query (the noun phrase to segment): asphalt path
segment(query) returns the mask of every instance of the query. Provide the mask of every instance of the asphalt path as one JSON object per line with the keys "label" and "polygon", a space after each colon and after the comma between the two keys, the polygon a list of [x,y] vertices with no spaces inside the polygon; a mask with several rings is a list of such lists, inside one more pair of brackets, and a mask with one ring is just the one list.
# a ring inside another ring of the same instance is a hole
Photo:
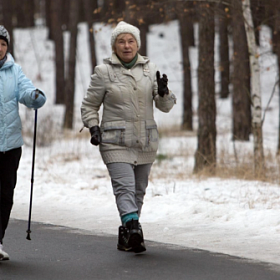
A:
{"label": "asphalt path", "polygon": [[[4,247],[11,257],[10,261],[0,261],[0,280],[50,280],[54,279],[63,280],[127,280],[165,280],[174,279],[207,280],[280,280],[280,266],[265,263],[261,263],[235,257],[182,247],[146,241],[147,251],[138,255],[132,252],[124,252],[116,250],[117,236],[103,235],[97,235],[93,233],[80,230],[37,223],[31,223],[31,241],[26,239],[27,221],[11,220],[6,234]],[[103,229],[106,230],[106,224]]]}

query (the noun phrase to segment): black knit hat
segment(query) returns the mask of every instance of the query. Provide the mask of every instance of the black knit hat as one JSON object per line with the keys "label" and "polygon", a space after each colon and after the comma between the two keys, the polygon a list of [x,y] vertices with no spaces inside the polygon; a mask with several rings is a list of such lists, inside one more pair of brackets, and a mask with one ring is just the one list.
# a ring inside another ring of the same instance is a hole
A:
{"label": "black knit hat", "polygon": [[0,39],[1,39],[5,40],[8,45],[10,44],[10,37],[8,32],[4,26],[0,25]]}

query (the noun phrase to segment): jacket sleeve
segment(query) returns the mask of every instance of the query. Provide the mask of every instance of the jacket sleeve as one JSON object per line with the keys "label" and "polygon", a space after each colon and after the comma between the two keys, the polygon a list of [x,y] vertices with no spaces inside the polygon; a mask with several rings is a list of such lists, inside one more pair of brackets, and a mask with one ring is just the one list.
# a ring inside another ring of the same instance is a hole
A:
{"label": "jacket sleeve", "polygon": [[[154,77],[153,100],[154,98],[156,108],[157,108],[161,111],[167,113],[173,108],[174,104],[176,104],[176,97],[172,92],[170,89],[168,95],[164,95],[164,97],[161,97],[158,93],[158,88],[156,75]],[[156,73],[156,71],[154,72]]]}
{"label": "jacket sleeve", "polygon": [[94,126],[99,125],[99,114],[98,112],[103,101],[105,94],[106,90],[102,70],[101,72],[102,65],[95,67],[94,73],[91,77],[90,85],[89,86],[87,90],[86,96],[84,98],[82,102],[81,109],[81,116],[85,127],[90,128]]}
{"label": "jacket sleeve", "polygon": [[35,100],[35,96],[34,92],[36,88],[31,81],[31,80],[26,77],[23,72],[20,66],[18,66],[18,78],[17,93],[18,101],[23,104],[29,108],[32,108],[37,109],[43,106],[46,101],[46,97],[42,90],[38,89],[41,92]]}

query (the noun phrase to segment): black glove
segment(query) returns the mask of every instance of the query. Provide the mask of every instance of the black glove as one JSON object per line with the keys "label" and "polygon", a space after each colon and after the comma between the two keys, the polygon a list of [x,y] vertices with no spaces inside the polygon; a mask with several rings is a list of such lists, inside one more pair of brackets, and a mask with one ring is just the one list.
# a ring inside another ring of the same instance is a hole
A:
{"label": "black glove", "polygon": [[166,94],[170,93],[169,92],[169,90],[167,86],[168,82],[168,79],[166,73],[165,75],[164,73],[162,78],[160,78],[160,73],[158,70],[156,73],[157,78],[158,90],[158,94],[162,97]]}
{"label": "black glove", "polygon": [[101,137],[100,128],[99,126],[94,126],[90,128],[91,138],[90,142],[92,143],[90,144],[97,146],[99,145],[101,141]]}

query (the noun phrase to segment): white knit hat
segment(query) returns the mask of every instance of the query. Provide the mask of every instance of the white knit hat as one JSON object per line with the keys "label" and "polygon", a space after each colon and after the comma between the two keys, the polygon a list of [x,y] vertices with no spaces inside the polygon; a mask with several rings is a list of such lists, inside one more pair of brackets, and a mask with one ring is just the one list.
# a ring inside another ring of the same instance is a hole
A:
{"label": "white knit hat", "polygon": [[4,26],[2,25],[0,25],[0,39],[2,39],[6,41],[9,46],[10,43],[10,37],[8,32]]}
{"label": "white knit hat", "polygon": [[114,30],[113,30],[111,38],[111,44],[112,48],[113,48],[115,41],[118,36],[119,35],[123,33],[128,33],[133,35],[137,41],[138,49],[139,50],[141,46],[140,31],[137,27],[134,26],[123,21],[121,21],[121,23],[120,21]]}

